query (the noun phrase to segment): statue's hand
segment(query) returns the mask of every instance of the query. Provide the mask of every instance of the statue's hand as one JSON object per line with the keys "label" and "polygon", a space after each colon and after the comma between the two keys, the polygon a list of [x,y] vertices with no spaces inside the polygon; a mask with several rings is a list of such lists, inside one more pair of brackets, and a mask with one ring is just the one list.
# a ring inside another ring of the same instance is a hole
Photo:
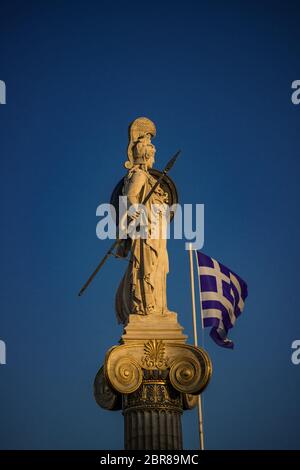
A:
{"label": "statue's hand", "polygon": [[129,217],[128,217],[130,221],[136,220],[140,217],[141,211],[142,210],[135,210],[137,211],[133,211],[132,214],[130,211]]}

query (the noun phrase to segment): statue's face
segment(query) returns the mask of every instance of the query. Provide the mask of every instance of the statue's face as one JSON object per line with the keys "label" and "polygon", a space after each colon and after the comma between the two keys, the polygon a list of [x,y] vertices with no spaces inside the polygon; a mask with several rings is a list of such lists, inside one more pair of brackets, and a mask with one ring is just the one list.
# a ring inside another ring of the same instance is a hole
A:
{"label": "statue's face", "polygon": [[155,155],[156,151],[155,146],[151,143],[147,145],[147,157],[148,155],[147,164],[147,168],[152,168],[155,161]]}
{"label": "statue's face", "polygon": [[156,151],[155,147],[151,142],[150,137],[150,133],[148,138],[148,135],[142,140],[136,143],[136,144],[133,149],[133,153],[135,162],[139,164],[145,164],[147,168],[152,168],[153,165],[155,160],[155,155]]}

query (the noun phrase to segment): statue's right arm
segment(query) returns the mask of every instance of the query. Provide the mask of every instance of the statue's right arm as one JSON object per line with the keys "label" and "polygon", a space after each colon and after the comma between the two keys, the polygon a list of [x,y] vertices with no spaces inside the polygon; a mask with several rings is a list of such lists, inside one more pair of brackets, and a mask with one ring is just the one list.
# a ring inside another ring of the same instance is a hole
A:
{"label": "statue's right arm", "polygon": [[147,176],[145,172],[143,170],[139,169],[132,174],[132,175],[129,181],[127,192],[127,194],[129,206],[133,204],[139,203],[143,203],[140,199],[140,197],[141,191],[145,184],[147,180]]}
{"label": "statue's right arm", "polygon": [[[138,169],[133,172],[128,181],[127,186],[126,193],[123,195],[126,195],[128,199],[128,208],[134,204],[141,203],[140,196],[141,191],[147,180],[147,176],[143,170]],[[131,243],[131,239],[127,238],[120,243],[117,248],[116,255],[119,257],[126,257],[130,249]],[[131,214],[128,221],[129,222],[140,215],[138,210],[135,215]]]}

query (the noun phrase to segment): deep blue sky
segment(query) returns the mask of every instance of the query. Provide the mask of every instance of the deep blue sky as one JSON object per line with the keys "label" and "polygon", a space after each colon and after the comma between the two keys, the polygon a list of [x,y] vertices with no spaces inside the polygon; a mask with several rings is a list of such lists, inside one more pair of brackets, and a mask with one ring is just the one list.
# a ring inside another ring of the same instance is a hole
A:
{"label": "deep blue sky", "polygon": [[[7,365],[0,366],[0,448],[50,448],[115,449],[123,447],[123,415],[100,410],[93,399],[92,382],[108,348],[118,342],[122,330],[115,322],[114,295],[126,264],[110,259],[83,298],[77,298],[77,292],[110,244],[96,239],[96,205],[108,201],[113,187],[124,174],[128,124],[135,118],[145,114],[157,124],[157,165],[159,169],[179,147],[183,152],[172,172],[182,203],[205,203],[205,252],[231,268],[248,282],[249,292],[245,310],[231,334],[236,346],[232,352],[217,347],[205,333],[206,347],[213,361],[214,373],[204,397],[206,444],[208,449],[249,448],[299,448],[299,406],[300,366],[291,365],[291,342],[300,338],[299,300],[299,138],[300,107],[291,103],[291,82],[300,78],[299,2],[281,1],[154,1],[150,3],[117,1],[1,1],[0,77],[7,85],[7,105],[0,106],[1,204],[1,303],[0,338],[7,343]],[[192,330],[188,257],[182,240],[169,242],[170,272],[168,279],[169,306],[178,312],[180,321],[192,342]],[[196,448],[198,444],[196,411],[183,416],[185,448]]]}

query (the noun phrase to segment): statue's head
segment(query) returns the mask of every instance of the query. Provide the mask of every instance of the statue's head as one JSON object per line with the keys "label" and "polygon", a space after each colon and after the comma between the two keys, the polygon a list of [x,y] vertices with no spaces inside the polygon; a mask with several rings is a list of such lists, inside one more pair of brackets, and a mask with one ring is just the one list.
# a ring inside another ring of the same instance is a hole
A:
{"label": "statue's head", "polygon": [[139,138],[137,142],[135,142],[132,148],[133,158],[133,165],[144,165],[148,168],[152,168],[155,160],[155,155],[156,151],[155,147],[151,142],[151,136],[148,134],[143,137]]}
{"label": "statue's head", "polygon": [[155,137],[156,133],[155,125],[152,121],[144,117],[140,117],[142,118],[138,118],[131,123],[129,127],[129,140],[127,152],[128,156],[128,160],[125,163],[125,167],[128,169],[132,168],[135,165],[143,165],[147,168],[151,168],[153,166],[155,154],[156,151],[154,146],[151,142],[151,138]]}

